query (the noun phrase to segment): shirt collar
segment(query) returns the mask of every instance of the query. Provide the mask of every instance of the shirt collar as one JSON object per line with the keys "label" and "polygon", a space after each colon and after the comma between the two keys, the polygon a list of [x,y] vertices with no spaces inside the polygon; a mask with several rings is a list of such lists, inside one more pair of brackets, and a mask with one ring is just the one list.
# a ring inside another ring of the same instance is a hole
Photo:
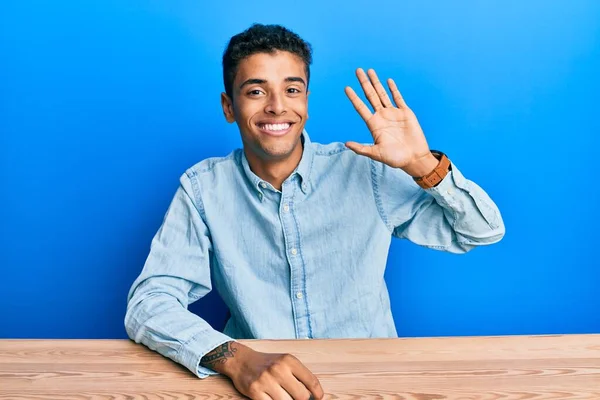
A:
{"label": "shirt collar", "polygon": [[[301,179],[301,189],[305,195],[308,191],[310,186],[310,175],[314,157],[314,153],[309,136],[305,128],[302,133],[301,139],[303,143],[303,153],[299,164],[290,176],[292,176],[297,173]],[[244,172],[252,187],[256,192],[259,200],[263,201],[263,190],[268,187],[273,188],[270,184],[259,177],[252,171],[242,148],[241,155],[241,162]]]}

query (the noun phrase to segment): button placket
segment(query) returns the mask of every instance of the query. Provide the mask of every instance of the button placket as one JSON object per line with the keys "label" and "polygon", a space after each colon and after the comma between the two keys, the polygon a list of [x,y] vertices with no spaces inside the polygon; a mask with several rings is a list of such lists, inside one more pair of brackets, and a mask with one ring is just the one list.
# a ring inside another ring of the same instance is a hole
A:
{"label": "button placket", "polygon": [[283,226],[285,242],[285,247],[288,263],[290,267],[290,294],[292,298],[292,306],[294,310],[294,321],[297,337],[306,337],[310,333],[306,300],[304,292],[305,285],[304,278],[303,262],[300,251],[299,235],[298,228],[294,219],[293,194],[296,189],[293,185],[299,184],[293,181],[284,182],[281,192],[280,220]]}

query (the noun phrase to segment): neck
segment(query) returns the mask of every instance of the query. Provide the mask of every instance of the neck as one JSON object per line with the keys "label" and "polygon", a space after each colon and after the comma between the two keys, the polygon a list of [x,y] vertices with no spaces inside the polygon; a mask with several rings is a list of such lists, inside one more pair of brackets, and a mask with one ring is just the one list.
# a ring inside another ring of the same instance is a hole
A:
{"label": "neck", "polygon": [[272,186],[278,190],[281,190],[283,182],[289,177],[300,162],[303,152],[303,143],[302,145],[297,146],[290,155],[283,159],[264,160],[249,152],[244,147],[244,151],[251,170],[259,177],[263,180],[269,182]]}

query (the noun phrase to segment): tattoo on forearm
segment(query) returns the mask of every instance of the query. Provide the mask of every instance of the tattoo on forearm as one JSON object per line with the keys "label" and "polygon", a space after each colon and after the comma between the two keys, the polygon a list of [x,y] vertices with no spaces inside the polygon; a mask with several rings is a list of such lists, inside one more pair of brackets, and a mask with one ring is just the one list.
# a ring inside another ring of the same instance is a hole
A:
{"label": "tattoo on forearm", "polygon": [[236,351],[237,353],[237,348],[233,347],[232,344],[234,342],[228,342],[219,346],[210,352],[205,355],[201,360],[200,364],[205,367],[212,369],[216,366],[226,363],[228,358],[233,358]]}

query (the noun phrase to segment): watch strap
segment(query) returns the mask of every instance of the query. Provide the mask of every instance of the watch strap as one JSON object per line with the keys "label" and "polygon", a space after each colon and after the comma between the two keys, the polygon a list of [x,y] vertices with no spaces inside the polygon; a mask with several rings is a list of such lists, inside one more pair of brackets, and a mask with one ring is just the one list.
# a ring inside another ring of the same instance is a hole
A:
{"label": "watch strap", "polygon": [[431,150],[431,152],[439,161],[438,165],[434,169],[433,171],[426,175],[421,177],[414,177],[415,182],[423,189],[428,189],[437,186],[446,176],[451,169],[451,165],[450,161],[447,156],[443,153],[435,150]]}

